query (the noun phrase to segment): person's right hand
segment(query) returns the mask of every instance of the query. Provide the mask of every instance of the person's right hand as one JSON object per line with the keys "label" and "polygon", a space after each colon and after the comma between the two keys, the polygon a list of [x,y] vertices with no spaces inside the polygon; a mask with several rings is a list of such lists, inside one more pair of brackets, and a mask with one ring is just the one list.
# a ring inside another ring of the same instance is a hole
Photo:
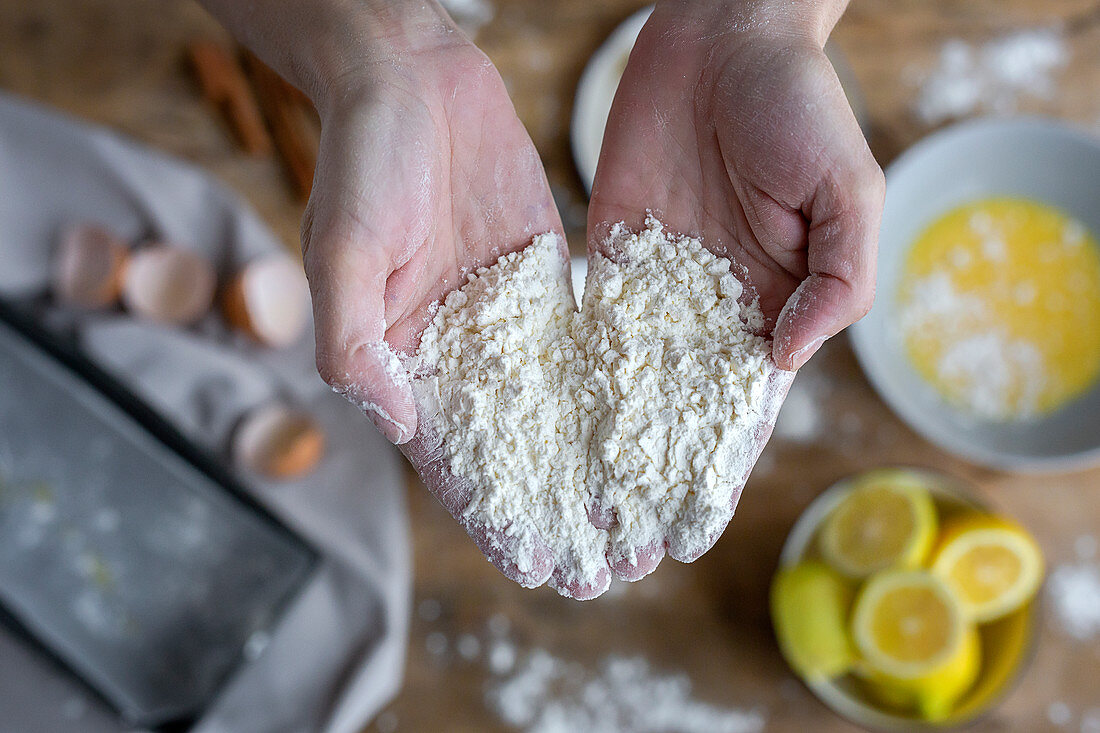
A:
{"label": "person's right hand", "polygon": [[[430,489],[506,576],[526,586],[540,585],[553,575],[554,563],[548,549],[521,571],[514,560],[514,541],[462,515],[472,488],[451,474],[426,420],[419,419],[408,377],[397,355],[414,353],[432,314],[430,307],[465,282],[465,274],[531,242],[534,234],[563,231],[537,152],[514,111],[501,79],[486,57],[431,3],[435,19],[417,23],[405,33],[380,39],[376,50],[331,84],[321,109],[322,136],[315,182],[302,230],[304,261],[314,301],[318,370],[328,383],[364,410],[391,441],[399,445]],[[584,597],[587,590],[554,582],[563,592]]]}
{"label": "person's right hand", "polygon": [[[742,488],[768,436],[794,372],[828,339],[864,315],[874,297],[877,238],[885,183],[823,47],[846,2],[841,0],[794,3],[771,0],[659,0],[634,46],[610,111],[589,208],[590,251],[603,251],[604,236],[616,221],[638,230],[651,210],[671,231],[700,237],[711,252],[732,261],[736,274],[758,296],[777,369],[769,378],[750,450],[754,460],[730,482]],[[618,575],[633,580],[653,570],[665,554],[690,563],[714,543],[734,512],[739,488],[722,516],[712,523],[681,522],[679,538],[668,528],[664,542],[642,548],[624,548],[619,555],[638,560],[615,568]],[[596,516],[615,516],[616,506],[600,506]]]}

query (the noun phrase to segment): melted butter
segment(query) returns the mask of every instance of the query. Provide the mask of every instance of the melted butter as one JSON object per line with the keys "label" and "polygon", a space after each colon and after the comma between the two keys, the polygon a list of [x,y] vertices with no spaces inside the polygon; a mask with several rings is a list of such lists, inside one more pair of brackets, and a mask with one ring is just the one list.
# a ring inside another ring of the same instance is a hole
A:
{"label": "melted butter", "polygon": [[1083,225],[1052,206],[1024,199],[990,198],[960,206],[935,221],[916,240],[906,258],[898,302],[906,353],[920,374],[950,401],[988,419],[1011,420],[1053,411],[1087,391],[1100,375],[1100,246]]}

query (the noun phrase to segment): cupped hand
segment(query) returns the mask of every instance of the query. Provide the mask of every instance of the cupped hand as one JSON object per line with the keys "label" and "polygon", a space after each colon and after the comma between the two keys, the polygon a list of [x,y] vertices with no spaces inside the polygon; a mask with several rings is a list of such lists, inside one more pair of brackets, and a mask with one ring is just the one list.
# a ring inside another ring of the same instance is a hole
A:
{"label": "cupped hand", "polygon": [[[462,514],[473,488],[449,471],[426,419],[420,415],[401,356],[414,353],[432,314],[431,307],[464,282],[465,274],[527,244],[535,234],[562,229],[537,152],[517,118],[500,77],[486,58],[440,15],[437,33],[417,32],[415,46],[372,54],[338,82],[346,87],[322,108],[322,137],[315,183],[303,225],[304,259],[314,301],[318,368],[323,378],[367,413],[390,440],[399,444],[429,488],[505,575],[527,586],[541,585],[554,573],[554,562],[548,549],[520,568],[513,540]],[[565,587],[564,591],[583,596],[585,589]]]}
{"label": "cupped hand", "polygon": [[[885,185],[822,45],[840,9],[828,17],[813,17],[814,3],[773,6],[749,1],[662,0],[643,29],[624,72],[607,124],[588,217],[590,250],[599,249],[611,223],[623,221],[637,230],[650,210],[671,230],[700,237],[710,250],[733,261],[735,271],[755,289],[773,339],[773,359],[781,370],[797,370],[823,342],[865,314],[873,301],[877,236]],[[756,451],[762,448],[791,375],[778,371],[772,379],[776,403],[763,413]],[[662,546],[641,550],[636,567],[615,568],[620,575],[635,578],[652,570],[666,551]]]}
{"label": "cupped hand", "polygon": [[[772,11],[749,12],[752,3],[671,1],[659,3],[643,30],[625,69],[606,129],[589,212],[590,241],[597,246],[609,223],[624,221],[637,229],[650,208],[670,229],[700,237],[708,248],[742,266],[775,333],[774,359],[781,369],[796,370],[824,340],[866,314],[873,299],[877,236],[884,191],[883,175],[869,150],[838,79],[822,48],[824,40],[816,25]],[[784,317],[779,313],[798,290]]]}

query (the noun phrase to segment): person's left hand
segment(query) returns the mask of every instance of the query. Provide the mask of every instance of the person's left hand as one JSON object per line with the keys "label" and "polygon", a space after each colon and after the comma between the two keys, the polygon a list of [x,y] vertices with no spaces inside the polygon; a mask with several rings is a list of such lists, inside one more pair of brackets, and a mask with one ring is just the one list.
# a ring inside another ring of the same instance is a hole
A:
{"label": "person's left hand", "polygon": [[[797,370],[824,341],[864,315],[873,301],[877,237],[884,193],[883,175],[871,154],[822,45],[844,4],[828,2],[775,6],[753,0],[661,0],[642,31],[624,73],[607,124],[588,217],[589,251],[598,250],[611,224],[622,221],[635,230],[642,227],[649,209],[672,231],[699,237],[710,250],[733,261],[737,272],[756,292],[773,338],[773,359],[781,370]],[[653,569],[666,550],[657,547],[630,574],[638,577]]]}

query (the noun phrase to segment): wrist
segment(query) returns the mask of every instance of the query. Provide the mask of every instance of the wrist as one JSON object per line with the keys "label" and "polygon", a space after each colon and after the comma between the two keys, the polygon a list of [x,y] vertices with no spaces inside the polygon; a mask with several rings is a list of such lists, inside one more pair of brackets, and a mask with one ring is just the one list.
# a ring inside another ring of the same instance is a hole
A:
{"label": "wrist", "polygon": [[353,3],[336,0],[341,10],[329,17],[312,42],[303,45],[301,67],[310,78],[307,82],[311,98],[321,113],[361,94],[375,84],[382,82],[387,75],[398,73],[410,57],[462,39],[456,32],[452,22],[435,0],[424,2],[409,2],[405,0],[362,0]]}
{"label": "wrist", "polygon": [[432,48],[466,41],[456,31],[450,19],[435,0],[253,0],[247,4],[236,0],[200,0],[208,9],[244,44],[289,81],[308,95],[322,116],[399,68],[405,59]]}
{"label": "wrist", "polygon": [[659,0],[657,8],[686,22],[702,24],[712,32],[716,28],[742,34],[771,37],[781,39],[807,38],[821,48],[848,4],[848,0]]}

